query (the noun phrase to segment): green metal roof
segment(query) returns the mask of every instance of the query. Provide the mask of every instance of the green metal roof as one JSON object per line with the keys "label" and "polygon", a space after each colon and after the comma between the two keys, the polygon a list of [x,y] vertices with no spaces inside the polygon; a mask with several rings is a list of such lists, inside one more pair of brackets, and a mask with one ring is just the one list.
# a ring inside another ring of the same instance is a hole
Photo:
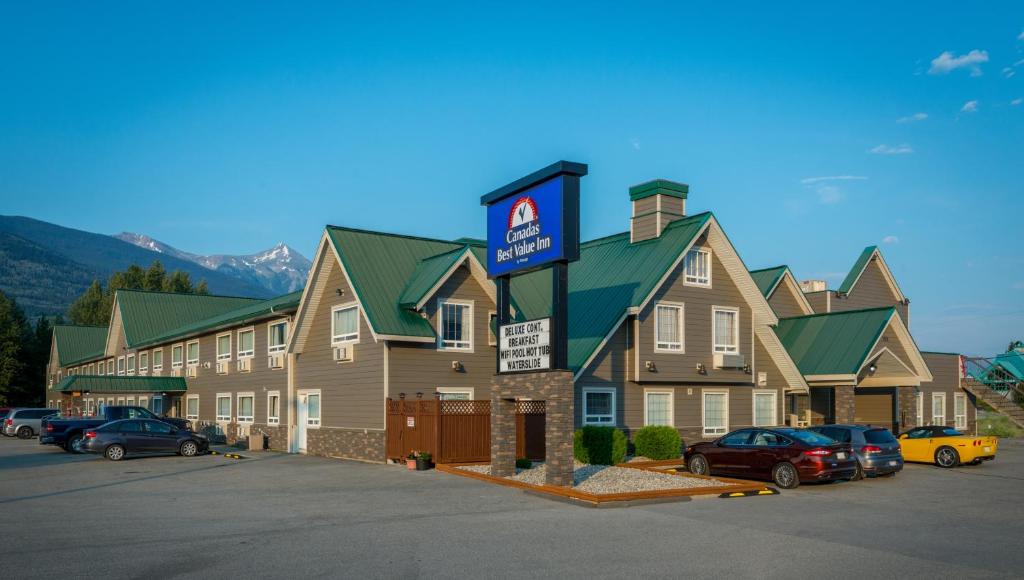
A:
{"label": "green metal roof", "polygon": [[844,293],[848,293],[868,263],[871,257],[877,249],[877,246],[869,246],[864,249],[840,286],[838,291]]}
{"label": "green metal roof", "polygon": [[53,334],[58,353],[58,362],[61,367],[71,366],[80,362],[101,358],[104,354],[108,331],[108,327],[58,325],[53,327]]}
{"label": "green metal roof", "polygon": [[781,266],[750,271],[751,276],[764,297],[767,298],[771,292],[779,282],[787,270],[787,266],[783,265]]}
{"label": "green metal roof", "polygon": [[688,185],[663,179],[657,179],[629,187],[629,191],[630,199],[633,201],[659,194],[686,199],[688,194]]}
{"label": "green metal roof", "polygon": [[462,260],[466,253],[470,251],[468,245],[460,248],[435,256],[420,261],[409,280],[399,299],[400,306],[404,308],[414,308],[455,264]]}
{"label": "green metal roof", "polygon": [[185,392],[187,388],[185,379],[180,377],[123,376],[73,375],[63,379],[52,389],[64,393],[75,391],[98,393],[131,392]]}
{"label": "green metal roof", "polygon": [[1019,382],[1024,380],[1024,354],[1012,350],[998,355],[992,359],[992,363],[983,370],[973,372],[972,376],[985,384],[1005,382],[1005,377],[997,373],[1000,368],[1006,373]]}
{"label": "green metal roof", "polygon": [[233,310],[260,303],[264,299],[259,299],[206,295],[138,291],[134,290],[118,290],[116,297],[121,313],[121,319],[128,347],[133,348],[143,344],[150,344],[154,339],[176,330],[228,312]]}
{"label": "green metal roof", "polygon": [[178,338],[197,334],[202,332],[239,324],[250,320],[254,320],[274,315],[276,313],[285,313],[295,311],[301,299],[302,290],[269,299],[257,301],[228,311],[221,314],[190,323],[149,339],[136,345],[141,347],[168,341]]}
{"label": "green metal roof", "polygon": [[893,307],[880,308],[831,313],[827,313],[781,319],[775,330],[785,348],[803,375],[854,374],[858,372],[896,311]]}

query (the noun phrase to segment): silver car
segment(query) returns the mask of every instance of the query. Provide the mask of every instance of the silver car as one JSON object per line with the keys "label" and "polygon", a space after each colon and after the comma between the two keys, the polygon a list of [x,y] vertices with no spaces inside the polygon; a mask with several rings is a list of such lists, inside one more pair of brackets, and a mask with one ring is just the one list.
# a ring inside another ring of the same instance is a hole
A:
{"label": "silver car", "polygon": [[41,419],[47,416],[59,413],[59,410],[46,408],[15,408],[10,411],[3,422],[3,434],[9,436],[16,436],[22,439],[28,439],[39,434],[41,427]]}

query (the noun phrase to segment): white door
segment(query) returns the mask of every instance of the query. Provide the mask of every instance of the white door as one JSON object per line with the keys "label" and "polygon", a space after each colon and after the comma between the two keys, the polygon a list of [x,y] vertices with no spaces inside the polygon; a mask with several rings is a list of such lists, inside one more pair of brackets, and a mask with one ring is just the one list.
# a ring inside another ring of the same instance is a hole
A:
{"label": "white door", "polygon": [[306,453],[307,445],[307,429],[308,407],[308,395],[304,393],[300,393],[297,398],[296,441],[299,453]]}

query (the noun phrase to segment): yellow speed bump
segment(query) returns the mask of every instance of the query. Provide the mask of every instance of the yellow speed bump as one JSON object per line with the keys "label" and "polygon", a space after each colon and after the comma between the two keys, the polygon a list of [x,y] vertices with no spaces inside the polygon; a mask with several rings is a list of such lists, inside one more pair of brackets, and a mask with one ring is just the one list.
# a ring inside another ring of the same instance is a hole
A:
{"label": "yellow speed bump", "polygon": [[227,453],[223,455],[225,458],[236,459],[244,459],[247,457],[237,454],[231,453]]}
{"label": "yellow speed bump", "polygon": [[214,450],[210,450],[208,453],[211,455],[220,455],[220,452]]}
{"label": "yellow speed bump", "polygon": [[779,491],[773,488],[765,488],[760,490],[740,492],[730,492],[722,493],[718,498],[729,498],[750,497],[763,496],[778,495]]}

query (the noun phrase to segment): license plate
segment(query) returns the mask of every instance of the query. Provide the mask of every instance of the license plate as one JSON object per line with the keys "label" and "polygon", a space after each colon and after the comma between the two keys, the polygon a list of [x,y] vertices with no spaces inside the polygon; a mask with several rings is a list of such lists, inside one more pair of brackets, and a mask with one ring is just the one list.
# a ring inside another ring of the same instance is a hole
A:
{"label": "license plate", "polygon": [[844,452],[838,452],[837,454],[837,458],[841,460],[845,460],[847,458],[847,454]]}
{"label": "license plate", "polygon": [[894,460],[887,461],[889,466],[897,466],[898,464],[898,462]]}
{"label": "license plate", "polygon": [[991,447],[984,447],[984,451],[987,452],[991,452]]}

